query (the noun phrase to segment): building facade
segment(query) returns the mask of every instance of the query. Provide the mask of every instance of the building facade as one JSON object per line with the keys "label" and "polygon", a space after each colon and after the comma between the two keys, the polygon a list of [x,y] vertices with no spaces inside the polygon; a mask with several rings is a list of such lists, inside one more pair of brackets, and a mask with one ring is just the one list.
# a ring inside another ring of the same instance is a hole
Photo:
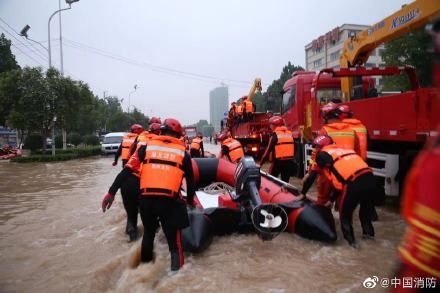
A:
{"label": "building facade", "polygon": [[225,118],[225,114],[228,110],[228,86],[222,86],[214,89],[210,91],[209,105],[210,109],[210,123],[214,128],[217,133],[221,131],[221,121]]}
{"label": "building facade", "polygon": [[[368,28],[370,26],[353,24],[343,24],[342,26],[335,28],[324,35],[320,36],[305,46],[305,60],[306,70],[311,71],[318,71],[325,68],[339,68],[339,58],[341,54],[345,40],[349,38],[350,34],[359,32]],[[364,67],[374,67],[384,66],[381,56],[381,51],[385,48],[381,45],[373,51]],[[382,79],[378,76],[375,81],[378,86],[382,85]]]}

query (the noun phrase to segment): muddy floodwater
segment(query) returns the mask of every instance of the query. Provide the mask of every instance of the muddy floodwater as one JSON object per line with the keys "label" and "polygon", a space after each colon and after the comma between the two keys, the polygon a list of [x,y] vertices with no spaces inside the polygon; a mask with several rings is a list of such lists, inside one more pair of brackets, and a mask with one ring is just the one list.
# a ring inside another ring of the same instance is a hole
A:
{"label": "muddy floodwater", "polygon": [[[397,259],[396,249],[406,226],[395,208],[378,207],[380,221],[375,223],[376,241],[363,241],[356,213],[355,218],[355,232],[362,246],[357,250],[350,247],[343,240],[338,226],[338,241],[331,245],[303,239],[293,234],[283,233],[272,241],[262,242],[256,235],[235,235],[214,238],[212,245],[202,254],[186,256],[184,269],[174,275],[168,276],[170,258],[164,235],[160,231],[155,243],[156,260],[154,264],[138,264],[140,252],[140,241],[128,244],[125,232],[125,214],[119,192],[111,209],[104,214],[100,206],[101,200],[120,168],[111,166],[112,157],[96,157],[85,159],[56,163],[39,163],[21,164],[0,162],[0,292],[173,292],[363,292],[362,282],[368,277],[393,277]],[[299,180],[291,180],[293,184],[299,186]],[[375,288],[375,293],[385,289]],[[143,228],[140,220],[139,229]]]}

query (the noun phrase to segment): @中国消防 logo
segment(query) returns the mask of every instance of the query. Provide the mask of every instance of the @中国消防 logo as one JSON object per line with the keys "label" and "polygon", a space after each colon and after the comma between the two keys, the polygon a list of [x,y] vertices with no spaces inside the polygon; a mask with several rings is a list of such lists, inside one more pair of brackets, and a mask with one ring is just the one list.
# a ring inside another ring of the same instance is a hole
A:
{"label": "@\u4e2d\u56fd\u6d88\u9632 logo", "polygon": [[372,276],[374,277],[369,277],[364,280],[363,283],[363,287],[368,288],[375,288],[379,280],[380,279],[376,276]]}

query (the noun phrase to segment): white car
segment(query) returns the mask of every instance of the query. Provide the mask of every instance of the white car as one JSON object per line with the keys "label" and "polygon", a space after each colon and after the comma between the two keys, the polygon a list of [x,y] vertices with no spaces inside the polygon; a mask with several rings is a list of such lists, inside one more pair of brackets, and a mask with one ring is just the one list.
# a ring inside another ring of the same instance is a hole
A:
{"label": "white car", "polygon": [[101,145],[101,150],[103,154],[107,154],[116,153],[121,143],[123,138],[128,133],[124,132],[112,132],[114,133],[109,133],[105,135],[103,141]]}

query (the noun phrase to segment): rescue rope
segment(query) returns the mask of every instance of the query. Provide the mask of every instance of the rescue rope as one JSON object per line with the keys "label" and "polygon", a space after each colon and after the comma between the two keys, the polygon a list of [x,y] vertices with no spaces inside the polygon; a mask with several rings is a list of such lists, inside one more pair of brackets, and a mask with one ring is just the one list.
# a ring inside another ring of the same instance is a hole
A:
{"label": "rescue rope", "polygon": [[236,189],[227,184],[222,182],[215,182],[199,190],[205,191],[203,192],[210,194],[226,193],[227,192],[229,194]]}

